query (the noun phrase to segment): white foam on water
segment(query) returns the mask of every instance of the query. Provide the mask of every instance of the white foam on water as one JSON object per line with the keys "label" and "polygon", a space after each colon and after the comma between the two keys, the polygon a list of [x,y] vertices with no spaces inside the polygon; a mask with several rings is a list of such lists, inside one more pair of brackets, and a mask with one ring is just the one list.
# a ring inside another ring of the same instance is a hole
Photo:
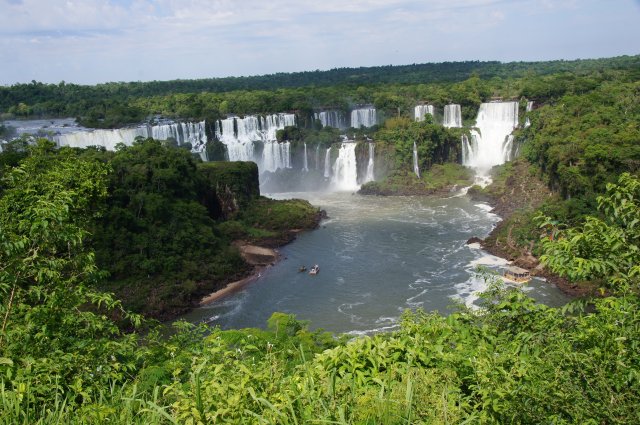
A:
{"label": "white foam on water", "polygon": [[482,210],[487,212],[491,212],[492,209],[493,211],[493,207],[487,204],[483,203],[477,203],[479,204],[474,204],[474,206]]}
{"label": "white foam on water", "polygon": [[366,336],[381,333],[387,332],[398,329],[400,326],[398,323],[393,325],[387,326],[365,330],[353,330],[345,333],[346,335],[361,336]]}
{"label": "white foam on water", "polygon": [[473,267],[480,266],[488,266],[492,267],[503,266],[510,264],[508,260],[495,256],[488,254],[481,257],[470,262],[469,265]]}

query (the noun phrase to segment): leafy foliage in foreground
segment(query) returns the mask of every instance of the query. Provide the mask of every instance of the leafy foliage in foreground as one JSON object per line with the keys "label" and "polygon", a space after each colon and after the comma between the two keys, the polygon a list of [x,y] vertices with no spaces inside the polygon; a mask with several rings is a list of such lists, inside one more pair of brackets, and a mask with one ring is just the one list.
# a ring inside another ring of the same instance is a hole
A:
{"label": "leafy foliage in foreground", "polygon": [[[213,331],[178,322],[174,335],[160,340],[155,332],[122,334],[109,316],[122,315],[137,323],[139,319],[123,311],[110,295],[91,290],[93,281],[99,277],[92,252],[83,244],[93,215],[100,213],[101,200],[106,196],[105,166],[66,150],[53,154],[50,145],[40,144],[22,164],[7,174],[0,202],[0,319],[0,423],[84,424],[175,423],[251,423],[286,424],[319,422],[344,424],[459,423],[638,423],[640,398],[640,299],[625,286],[612,297],[595,300],[589,313],[574,304],[560,310],[537,304],[517,289],[504,290],[494,285],[484,296],[484,309],[476,311],[464,310],[446,317],[419,311],[405,313],[398,331],[348,340],[313,330],[286,313],[273,315],[266,330]],[[602,200],[604,214],[634,233],[638,181],[626,175]],[[620,270],[627,259],[620,255]]]}
{"label": "leafy foliage in foreground", "polygon": [[549,233],[549,237],[543,240],[543,248],[545,255],[541,258],[552,270],[574,281],[595,280],[612,290],[631,290],[638,291],[640,287],[640,180],[625,172],[620,176],[617,184],[608,184],[606,194],[597,198],[598,209],[602,216],[587,216],[584,224],[578,227],[560,230],[555,222],[547,217],[539,217],[541,224]]}

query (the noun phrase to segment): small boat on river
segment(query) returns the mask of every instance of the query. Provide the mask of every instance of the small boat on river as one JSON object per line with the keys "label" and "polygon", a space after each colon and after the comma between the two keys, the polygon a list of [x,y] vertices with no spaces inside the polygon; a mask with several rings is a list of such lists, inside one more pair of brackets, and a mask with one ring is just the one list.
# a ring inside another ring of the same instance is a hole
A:
{"label": "small boat on river", "polygon": [[317,264],[313,266],[309,272],[310,275],[315,275],[319,273],[319,264],[318,266]]}
{"label": "small boat on river", "polygon": [[503,275],[503,279],[509,282],[520,283],[525,283],[531,281],[531,276],[529,271],[525,269],[519,267],[513,266],[508,266]]}
{"label": "small boat on river", "polygon": [[306,266],[302,265],[304,266],[300,266],[298,270],[299,272],[303,272],[307,270]]}

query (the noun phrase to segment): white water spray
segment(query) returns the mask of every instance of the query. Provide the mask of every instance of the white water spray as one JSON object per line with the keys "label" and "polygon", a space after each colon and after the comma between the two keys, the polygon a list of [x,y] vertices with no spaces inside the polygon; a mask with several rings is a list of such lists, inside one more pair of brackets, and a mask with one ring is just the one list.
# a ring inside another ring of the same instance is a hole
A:
{"label": "white water spray", "polygon": [[[261,171],[274,171],[281,168],[290,168],[290,142],[278,143],[276,137],[277,130],[283,129],[287,126],[295,126],[295,114],[280,113],[264,116],[249,115],[243,118],[237,117],[231,117],[216,122],[215,129],[216,137],[226,145],[230,161],[254,161],[258,163]],[[254,142],[264,142],[262,158],[256,158],[254,146]]]}
{"label": "white water spray", "polygon": [[368,144],[369,150],[369,157],[366,174],[365,179],[365,183],[371,181],[375,180],[374,169],[374,150],[375,146],[373,142]]}
{"label": "white water spray", "polygon": [[477,174],[476,178],[481,185],[490,182],[488,175],[490,170],[493,166],[502,164],[510,159],[513,143],[512,131],[518,126],[518,102],[512,102],[481,103],[475,125],[479,131],[471,130],[472,141],[463,141],[463,157],[464,165],[475,168]]}
{"label": "white water spray", "polygon": [[375,108],[362,108],[358,109],[354,109],[351,113],[351,127],[356,128],[367,127],[371,127],[377,124],[377,113]]}
{"label": "white water spray", "polygon": [[332,188],[338,191],[356,191],[360,188],[357,182],[357,167],[355,151],[356,143],[350,143],[342,143],[336,160],[332,168],[333,173],[331,181]]}
{"label": "white water spray", "polygon": [[420,177],[420,172],[418,162],[418,158],[417,145],[415,141],[414,140],[413,147],[413,166],[414,172],[419,179]]}
{"label": "white water spray", "polygon": [[461,109],[460,105],[456,104],[448,104],[450,105],[445,105],[444,110],[444,115],[443,126],[450,128],[455,127],[459,128],[462,127]]}
{"label": "white water spray", "polygon": [[335,127],[333,128],[343,129],[347,128],[346,116],[343,111],[337,110],[329,110],[327,111],[318,112],[314,114],[314,118],[320,121],[323,127]]}
{"label": "white water spray", "polygon": [[527,112],[526,120],[524,126],[526,128],[530,126],[531,124],[528,114],[530,112],[533,110],[533,106],[534,102],[532,101],[528,101],[526,107],[526,114]]}
{"label": "white water spray", "polygon": [[308,166],[307,151],[307,146],[305,142],[304,144],[304,148],[303,167],[303,171],[308,172],[309,170]]}
{"label": "white water spray", "polygon": [[433,105],[416,105],[414,111],[415,121],[424,121],[425,117],[426,114],[430,114],[432,116],[436,115],[435,114],[434,107]]}
{"label": "white water spray", "polygon": [[130,147],[138,137],[147,138],[152,137],[157,140],[164,140],[173,139],[180,145],[191,143],[193,152],[199,152],[203,151],[207,142],[205,130],[205,121],[194,123],[176,123],[151,126],[146,125],[135,127],[107,130],[91,130],[66,133],[54,136],[53,139],[59,146],[68,146],[72,147],[85,148],[89,146],[101,146],[111,151],[115,150],[116,145],[122,143]]}
{"label": "white water spray", "polygon": [[324,177],[328,179],[331,175],[331,166],[330,161],[331,151],[331,147],[328,147],[326,151],[325,157],[324,170]]}

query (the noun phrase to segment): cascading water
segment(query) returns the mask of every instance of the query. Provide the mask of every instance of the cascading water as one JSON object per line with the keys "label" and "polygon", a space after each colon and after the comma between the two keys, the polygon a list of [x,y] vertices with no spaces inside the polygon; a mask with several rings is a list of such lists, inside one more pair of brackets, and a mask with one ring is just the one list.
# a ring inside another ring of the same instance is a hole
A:
{"label": "cascading water", "polygon": [[273,172],[278,169],[291,168],[290,161],[290,142],[285,142],[279,143],[275,141],[264,142],[262,165],[260,171],[268,171]]}
{"label": "cascading water", "polygon": [[247,133],[247,125],[245,125],[246,119],[233,117],[217,121],[215,127],[216,137],[226,146],[229,161],[254,161],[254,146],[250,136]]}
{"label": "cascading water", "polygon": [[413,147],[413,166],[414,172],[419,179],[420,177],[420,172],[418,162],[418,158],[417,145],[415,141],[414,140]]}
{"label": "cascading water", "polygon": [[320,153],[319,155],[320,148],[320,144],[316,145],[315,158],[315,169],[318,170],[319,170],[320,166],[320,161],[319,163],[320,157]]}
{"label": "cascading water", "polygon": [[443,126],[450,128],[455,127],[459,128],[462,127],[461,109],[460,105],[456,104],[448,104],[450,105],[445,105],[444,110],[444,115]]}
{"label": "cascading water", "polygon": [[308,172],[309,170],[308,166],[307,151],[307,146],[305,142],[304,144],[304,148],[303,167],[303,171]]}
{"label": "cascading water", "polygon": [[427,114],[431,114],[429,115],[434,116],[435,114],[434,106],[432,105],[417,105],[414,110],[415,120],[416,121],[424,121],[426,113]]}
{"label": "cascading water", "polygon": [[355,150],[356,146],[356,143],[349,142],[347,143],[342,143],[336,160],[332,168],[333,173],[331,181],[332,188],[338,191],[356,191],[360,188],[357,182],[357,167]]}
{"label": "cascading water", "polygon": [[373,142],[368,144],[369,152],[369,156],[366,173],[365,179],[365,183],[371,181],[375,180],[374,169],[374,154],[375,154],[374,150],[375,146]]}
{"label": "cascading water", "polygon": [[326,151],[325,157],[324,170],[324,177],[328,179],[331,175],[331,166],[330,162],[331,152],[331,147],[328,147]]}
{"label": "cascading water", "polygon": [[524,126],[526,128],[530,126],[531,124],[528,114],[530,112],[533,110],[533,106],[534,102],[532,101],[528,101],[526,107],[526,114],[527,112],[526,120]]}
{"label": "cascading water", "polygon": [[502,164],[510,158],[513,140],[511,133],[518,125],[518,102],[513,102],[481,103],[476,121],[476,126],[479,131],[471,130],[472,141],[465,144],[463,139],[463,153],[467,150],[464,160],[464,165],[475,168],[477,175],[478,184],[489,184],[488,173],[493,166]]}
{"label": "cascading water", "polygon": [[[226,145],[230,161],[254,161],[258,163],[261,171],[274,171],[280,168],[290,168],[290,142],[278,143],[276,137],[277,130],[283,129],[287,126],[295,126],[295,114],[289,114],[281,113],[264,116],[230,117],[216,122],[215,131],[217,138]],[[261,161],[255,157],[254,142],[263,142],[264,146]]]}
{"label": "cascading water", "polygon": [[347,128],[346,116],[345,116],[344,112],[337,110],[330,110],[326,111],[318,112],[314,114],[314,118],[320,121],[323,127],[332,127],[340,129],[344,129]]}
{"label": "cascading water", "polygon": [[117,144],[122,143],[131,146],[137,137],[147,138],[152,137],[158,140],[162,140],[175,139],[179,146],[187,143],[191,143],[193,152],[202,152],[207,142],[205,130],[205,121],[196,123],[179,123],[165,124],[153,126],[143,126],[110,130],[99,130],[71,132],[53,136],[53,140],[60,146],[68,146],[72,147],[85,148],[89,146],[100,146],[104,147],[108,150],[114,150]]}
{"label": "cascading water", "polygon": [[205,122],[202,121],[198,123],[181,123],[167,124],[152,126],[150,128],[151,137],[157,140],[162,140],[175,139],[179,145],[191,143],[194,151],[201,151],[205,148],[203,142],[206,143]]}
{"label": "cascading water", "polygon": [[[474,148],[466,135],[462,135],[461,137],[462,151],[462,163],[466,165],[470,162],[470,158],[472,153],[476,148]],[[472,137],[472,141],[475,141],[475,138]]]}
{"label": "cascading water", "polygon": [[354,128],[371,127],[377,124],[377,112],[375,108],[369,107],[371,108],[366,108],[354,109],[351,113],[351,122],[350,126]]}

